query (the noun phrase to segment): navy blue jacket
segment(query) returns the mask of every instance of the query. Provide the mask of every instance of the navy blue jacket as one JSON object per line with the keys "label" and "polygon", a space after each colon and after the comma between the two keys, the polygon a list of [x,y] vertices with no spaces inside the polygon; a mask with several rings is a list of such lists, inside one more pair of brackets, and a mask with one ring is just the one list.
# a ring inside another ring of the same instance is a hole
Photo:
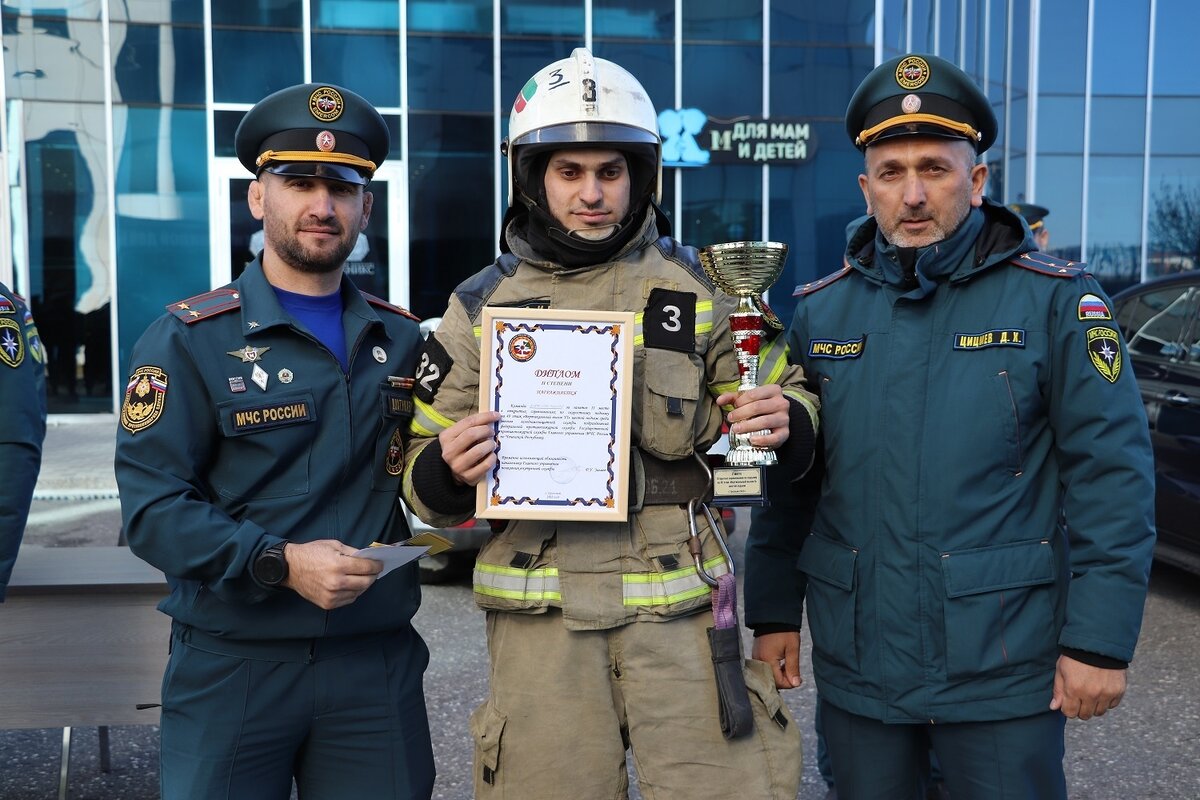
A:
{"label": "navy blue jacket", "polygon": [[9,580],[23,535],[40,466],[46,423],[45,353],[32,316],[24,302],[0,283],[0,603],[4,600]]}
{"label": "navy blue jacket", "polygon": [[801,289],[788,346],[821,394],[822,479],[776,491],[776,505],[754,515],[747,555],[747,622],[752,626],[798,627],[803,604],[812,630],[814,675],[822,698],[852,713],[892,722],[990,720],[1032,715],[1048,708],[1059,649],[1080,651],[1117,665],[1131,659],[1138,636],[1154,539],[1152,456],[1144,411],[1108,298],[1083,267],[1036,253],[1018,218],[1007,210],[987,203],[954,238],[922,250],[915,267],[921,278],[904,285],[891,249],[868,219],[852,239],[843,271]]}
{"label": "navy blue jacket", "polygon": [[303,638],[371,633],[405,626],[420,603],[416,567],[412,564],[384,576],[351,605],[326,612],[289,590],[265,588],[253,579],[250,568],[257,553],[280,541],[338,540],[355,547],[407,538],[408,528],[397,494],[411,409],[411,384],[420,337],[417,322],[405,311],[358,292],[347,278],[342,278],[343,322],[350,359],[349,374],[344,373],[336,357],[283,311],[257,260],[231,285],[167,307],[170,312],[153,323],[135,346],[117,435],[116,472],[130,549],[168,575],[173,591],[159,607],[174,619],[214,635],[240,639]]}

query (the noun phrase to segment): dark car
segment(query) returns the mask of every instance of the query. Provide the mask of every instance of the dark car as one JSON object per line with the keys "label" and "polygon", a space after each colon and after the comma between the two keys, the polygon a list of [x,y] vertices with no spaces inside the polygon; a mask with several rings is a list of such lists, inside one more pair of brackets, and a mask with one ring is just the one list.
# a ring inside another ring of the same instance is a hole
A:
{"label": "dark car", "polygon": [[1155,556],[1160,560],[1200,574],[1200,271],[1191,271],[1155,279],[1126,289],[1113,296],[1115,318],[1128,344],[1130,366],[1136,376],[1146,409],[1155,457],[1157,541]]}

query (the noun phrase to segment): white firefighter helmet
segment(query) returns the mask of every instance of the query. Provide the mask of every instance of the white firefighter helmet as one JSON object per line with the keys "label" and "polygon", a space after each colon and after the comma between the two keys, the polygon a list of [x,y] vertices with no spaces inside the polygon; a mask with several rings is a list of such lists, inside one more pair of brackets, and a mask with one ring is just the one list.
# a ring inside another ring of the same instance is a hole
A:
{"label": "white firefighter helmet", "polygon": [[558,146],[595,143],[599,145],[636,145],[653,148],[656,175],[653,186],[653,198],[656,202],[661,195],[661,140],[657,132],[657,114],[646,91],[635,77],[616,63],[595,57],[585,48],[575,48],[570,57],[553,62],[537,72],[518,93],[510,114],[508,138],[501,144],[501,150],[508,158],[509,185],[508,202],[512,206],[515,194],[514,171],[520,168],[519,160],[522,149],[544,151]]}

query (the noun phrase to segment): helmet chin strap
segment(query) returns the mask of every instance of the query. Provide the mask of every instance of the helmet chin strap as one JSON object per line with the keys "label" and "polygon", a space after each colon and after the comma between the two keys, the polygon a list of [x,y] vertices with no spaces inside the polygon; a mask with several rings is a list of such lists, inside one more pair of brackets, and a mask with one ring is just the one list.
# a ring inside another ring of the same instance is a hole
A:
{"label": "helmet chin strap", "polygon": [[602,242],[619,233],[622,228],[621,223],[612,223],[614,224],[604,226],[588,227],[571,230],[566,231],[566,236],[589,242]]}

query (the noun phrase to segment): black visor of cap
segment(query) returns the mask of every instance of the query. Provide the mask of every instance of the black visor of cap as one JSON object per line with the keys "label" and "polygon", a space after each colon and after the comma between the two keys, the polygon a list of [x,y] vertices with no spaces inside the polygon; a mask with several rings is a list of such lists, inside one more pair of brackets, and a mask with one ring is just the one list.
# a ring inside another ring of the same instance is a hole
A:
{"label": "black visor of cap", "polygon": [[[977,140],[972,139],[964,133],[928,120],[916,122],[904,120],[908,113],[902,107],[903,99],[908,95],[899,95],[888,98],[868,111],[863,122],[863,129],[867,130],[890,119],[895,123],[872,137],[871,142],[902,135],[917,134],[968,140],[975,144]],[[979,126],[974,117],[963,105],[947,97],[930,93],[918,94],[921,103],[918,114],[929,115],[960,123],[965,123],[978,130]]]}
{"label": "black visor of cap", "polygon": [[367,177],[351,166],[326,162],[270,162],[263,167],[262,171],[288,177],[311,177],[337,181],[364,186],[370,181]]}

